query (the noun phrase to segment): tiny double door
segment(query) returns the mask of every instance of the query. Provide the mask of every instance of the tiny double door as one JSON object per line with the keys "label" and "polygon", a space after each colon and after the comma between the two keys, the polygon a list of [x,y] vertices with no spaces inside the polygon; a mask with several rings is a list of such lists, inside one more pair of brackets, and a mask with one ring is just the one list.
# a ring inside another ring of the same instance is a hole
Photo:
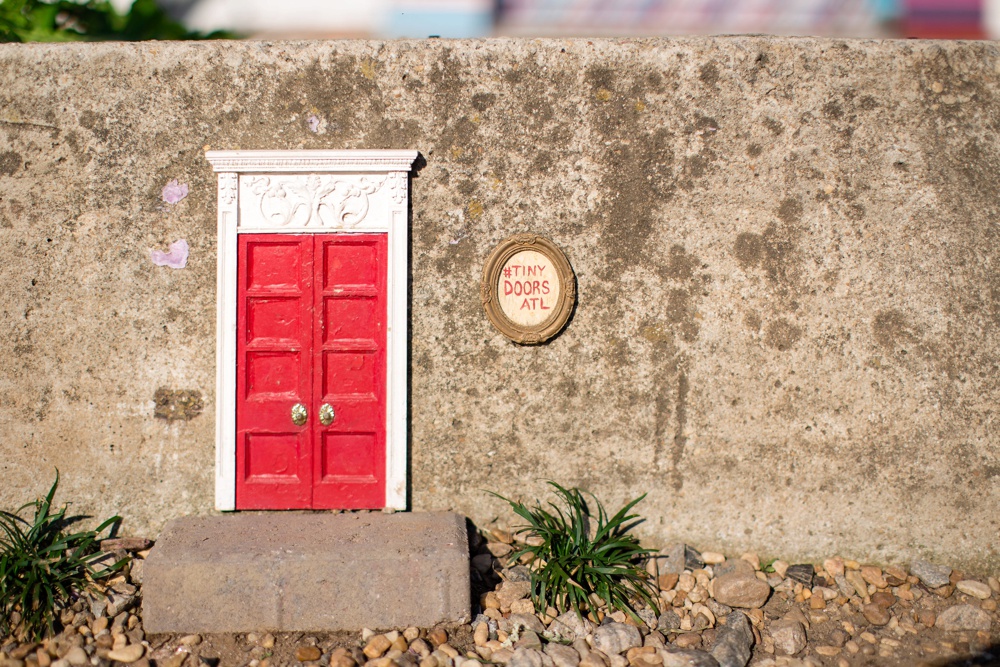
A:
{"label": "tiny double door", "polygon": [[386,234],[241,234],[238,238],[236,509],[376,509],[385,505],[386,371]]}

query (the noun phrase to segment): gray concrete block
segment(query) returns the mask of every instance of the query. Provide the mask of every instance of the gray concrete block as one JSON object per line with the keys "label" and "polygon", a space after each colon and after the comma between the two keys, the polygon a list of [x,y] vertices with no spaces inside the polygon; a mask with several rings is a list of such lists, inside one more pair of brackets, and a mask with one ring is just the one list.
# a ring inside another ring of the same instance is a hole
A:
{"label": "gray concrete block", "polygon": [[380,514],[320,514],[283,512],[184,517],[168,523],[144,565],[142,612],[147,633],[182,632],[316,631],[421,626],[468,621],[471,612],[468,544],[464,517],[448,512]]}

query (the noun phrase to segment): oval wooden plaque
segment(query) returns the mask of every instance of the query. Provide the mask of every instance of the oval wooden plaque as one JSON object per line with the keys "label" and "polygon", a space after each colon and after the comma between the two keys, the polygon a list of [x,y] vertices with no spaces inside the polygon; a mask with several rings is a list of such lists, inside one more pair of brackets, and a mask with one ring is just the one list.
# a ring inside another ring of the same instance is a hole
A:
{"label": "oval wooden plaque", "polygon": [[575,275],[564,253],[548,239],[534,234],[518,234],[503,241],[490,254],[484,266],[481,287],[481,298],[487,317],[498,330],[516,343],[528,345],[546,342],[563,330],[572,312],[576,297]]}

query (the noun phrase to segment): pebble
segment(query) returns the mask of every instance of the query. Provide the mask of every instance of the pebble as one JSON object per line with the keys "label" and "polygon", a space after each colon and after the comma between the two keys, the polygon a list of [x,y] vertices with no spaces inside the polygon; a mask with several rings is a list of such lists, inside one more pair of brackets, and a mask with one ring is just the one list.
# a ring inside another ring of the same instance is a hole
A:
{"label": "pebble", "polygon": [[78,646],[73,646],[63,657],[67,662],[75,667],[79,667],[89,663],[89,659],[83,648]]}
{"label": "pebble", "polygon": [[186,646],[196,646],[202,642],[202,637],[197,634],[191,634],[182,637],[179,641],[180,644]]}
{"label": "pebble", "polygon": [[569,611],[558,616],[548,627],[549,632],[564,638],[569,639],[583,638],[590,634],[594,631],[594,625],[575,611]]}
{"label": "pebble", "polygon": [[608,662],[604,654],[598,651],[589,651],[581,656],[579,667],[608,667]]}
{"label": "pebble", "polygon": [[556,667],[578,667],[581,657],[579,653],[574,648],[553,642],[545,646],[544,653],[549,656]]}
{"label": "pebble", "polygon": [[992,576],[988,578],[988,584],[994,593],[1000,594],[1000,579]]}
{"label": "pebble", "polygon": [[274,636],[270,633],[266,633],[261,640],[260,644],[262,648],[267,649],[273,648],[275,644],[275,640]]}
{"label": "pebble", "polygon": [[688,649],[700,646],[701,642],[701,635],[697,633],[692,632],[682,634],[676,637],[673,643],[676,646],[683,649]]}
{"label": "pebble", "polygon": [[806,630],[800,622],[790,619],[781,619],[772,623],[769,629],[776,651],[784,655],[794,655],[800,652],[807,644]]}
{"label": "pebble", "polygon": [[296,659],[301,662],[310,662],[319,660],[322,655],[322,652],[318,646],[301,646],[296,649],[295,654]]}
{"label": "pebble", "polygon": [[888,587],[888,584],[882,575],[882,571],[880,568],[872,566],[861,566],[860,573],[864,581],[874,586],[878,589],[883,589]]}
{"label": "pebble", "polygon": [[516,626],[523,627],[529,630],[540,634],[545,631],[545,627],[537,616],[533,614],[525,614],[511,613],[509,620],[512,626]]}
{"label": "pebble", "polygon": [[478,646],[484,646],[489,639],[489,625],[485,622],[481,622],[475,627],[474,634],[474,643]]}
{"label": "pebble", "polygon": [[891,615],[886,608],[875,603],[871,602],[863,605],[862,610],[863,615],[867,621],[873,625],[880,626],[884,626],[890,622]]}
{"label": "pebble", "polygon": [[956,588],[961,592],[977,598],[981,600],[985,600],[991,597],[992,591],[988,585],[974,580],[962,580],[956,583]]}
{"label": "pebble", "polygon": [[918,577],[928,588],[936,588],[947,586],[950,582],[951,567],[943,566],[939,566],[923,560],[917,560],[910,564],[910,573]]}
{"label": "pebble", "polygon": [[496,596],[501,605],[500,609],[508,609],[513,602],[527,598],[530,594],[531,589],[531,585],[530,581],[511,581],[509,580],[502,583],[501,587],[496,592]]}
{"label": "pebble", "polygon": [[447,632],[441,628],[433,628],[427,635],[427,639],[433,647],[437,647],[442,644],[446,643],[448,640]]}
{"label": "pebble", "polygon": [[713,585],[714,598],[720,603],[735,608],[759,608],[766,602],[771,593],[771,587],[765,582],[760,580],[753,576],[748,576],[739,572],[734,572],[715,578]]}
{"label": "pebble", "polygon": [[864,600],[868,600],[869,596],[867,588],[867,584],[861,575],[860,571],[851,569],[846,572],[845,577],[846,580],[854,590],[857,595]]}
{"label": "pebble", "polygon": [[871,595],[872,603],[884,608],[888,609],[895,605],[897,601],[895,596],[893,594],[886,591],[878,591]]}
{"label": "pebble", "polygon": [[701,553],[701,560],[707,565],[717,565],[723,563],[726,559],[724,554],[717,552],[710,552],[706,551]]}
{"label": "pebble", "polygon": [[141,658],[145,652],[145,647],[141,644],[130,644],[123,648],[110,650],[107,656],[109,660],[120,662],[128,664],[135,662]]}
{"label": "pebble", "polygon": [[543,653],[538,650],[527,648],[516,649],[507,664],[510,667],[544,667]]}
{"label": "pebble", "polygon": [[936,627],[946,631],[980,630],[990,631],[992,620],[989,613],[979,608],[966,604],[951,607],[940,614],[936,620]]}
{"label": "pebble", "polygon": [[592,643],[594,648],[609,656],[625,652],[629,649],[642,646],[642,635],[635,626],[622,623],[611,623],[599,627],[594,631]]}
{"label": "pebble", "polygon": [[364,655],[370,659],[376,659],[382,656],[390,647],[392,643],[385,635],[374,635],[363,649]]}

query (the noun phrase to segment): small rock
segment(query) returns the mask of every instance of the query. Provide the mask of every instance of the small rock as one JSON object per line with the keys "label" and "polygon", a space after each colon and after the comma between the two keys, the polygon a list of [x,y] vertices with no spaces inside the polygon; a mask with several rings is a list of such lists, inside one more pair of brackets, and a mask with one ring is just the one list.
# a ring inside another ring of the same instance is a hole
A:
{"label": "small rock", "polygon": [[807,640],[805,628],[800,622],[790,619],[781,619],[772,623],[769,629],[771,636],[774,641],[775,650],[780,654],[793,656],[798,653],[806,646]]}
{"label": "small rock", "polygon": [[318,646],[301,646],[296,649],[295,654],[296,659],[301,662],[310,662],[319,660],[322,655],[322,652]]}
{"label": "small rock", "polygon": [[766,602],[771,592],[771,587],[764,581],[759,580],[754,576],[747,576],[737,571],[729,574],[718,577],[714,580],[713,590],[715,599],[722,604],[732,607],[745,608],[759,608]]}
{"label": "small rock", "polygon": [[873,603],[885,609],[888,609],[896,604],[897,600],[893,594],[886,591],[878,591],[871,596],[872,602]]}
{"label": "small rock", "polygon": [[524,614],[512,613],[509,618],[510,623],[515,626],[520,626],[539,634],[545,632],[545,627],[537,616],[533,614]]}
{"label": "small rock", "polygon": [[154,545],[154,541],[150,539],[141,537],[121,537],[107,539],[100,541],[100,550],[106,552],[121,550],[135,552],[143,551],[150,548]]}
{"label": "small rock", "polygon": [[832,657],[841,654],[841,648],[832,646],[818,646],[814,648],[817,654],[828,657]]}
{"label": "small rock", "polygon": [[665,591],[672,590],[678,582],[680,576],[676,573],[667,573],[665,574],[660,574],[657,581],[660,590]]}
{"label": "small rock", "polygon": [[987,599],[982,601],[981,608],[986,611],[996,611],[998,607],[997,602],[992,599]]}
{"label": "small rock", "polygon": [[689,649],[698,647],[701,643],[701,637],[698,633],[693,632],[682,634],[676,637],[673,642],[674,645],[682,649]]}
{"label": "small rock", "polygon": [[721,564],[713,568],[713,573],[716,578],[733,573],[740,573],[746,576],[755,576],[756,571],[750,563],[742,559],[736,559],[734,560],[728,560]]}
{"label": "small rock", "polygon": [[507,664],[513,655],[511,650],[505,648],[501,648],[493,651],[490,658],[491,662],[499,664]]}
{"label": "small rock", "polygon": [[545,646],[544,652],[552,659],[555,667],[578,667],[581,657],[579,653],[573,648],[556,643],[550,643]]}
{"label": "small rock", "polygon": [[372,637],[362,651],[366,657],[373,660],[382,656],[391,646],[392,642],[384,635],[379,634]]}
{"label": "small rock", "polygon": [[879,626],[883,626],[889,623],[891,616],[887,609],[873,602],[863,604],[862,612],[866,620],[873,625]]}
{"label": "small rock", "polygon": [[863,578],[859,570],[848,570],[845,575],[846,580],[853,588],[856,594],[864,600],[866,601],[870,600],[867,587],[867,583]]}
{"label": "small rock", "polygon": [[783,579],[785,578],[789,563],[779,559],[772,562],[771,565],[772,568],[777,575]]}
{"label": "small rock", "polygon": [[709,599],[704,603],[712,612],[717,617],[724,617],[732,613],[733,609],[727,605],[725,605],[713,599]]}
{"label": "small rock", "polygon": [[676,630],[680,628],[681,619],[677,613],[673,611],[666,611],[659,616],[657,620],[657,628],[664,633],[670,630]]}
{"label": "small rock", "polygon": [[661,651],[658,655],[663,659],[663,667],[718,667],[719,663],[709,654],[703,651],[697,650],[681,650],[676,649]]}
{"label": "small rock", "polygon": [[686,545],[684,547],[684,559],[685,569],[694,571],[705,567],[705,563],[698,551]]}
{"label": "small rock", "polygon": [[917,621],[924,625],[925,627],[929,628],[934,626],[936,621],[936,615],[934,611],[930,609],[920,609],[916,611]]}
{"label": "small rock", "polygon": [[811,564],[798,564],[787,567],[786,576],[796,582],[800,583],[809,588],[813,586],[814,568]]}
{"label": "small rock", "polygon": [[883,575],[887,582],[891,586],[900,586],[905,583],[907,579],[907,572],[898,566],[891,565],[884,568]]}
{"label": "small rock", "polygon": [[518,648],[513,653],[507,664],[510,667],[544,667],[543,654],[541,651],[529,648]]}
{"label": "small rock", "polygon": [[717,565],[723,563],[726,559],[724,554],[716,552],[701,552],[701,560],[707,565]]}
{"label": "small rock", "polygon": [[845,575],[837,575],[835,578],[835,582],[840,592],[844,597],[849,598],[857,593],[854,588],[847,580]]}
{"label": "small rock", "polygon": [[89,659],[83,648],[78,646],[73,646],[63,657],[65,660],[75,667],[80,667],[86,664],[89,664]]}
{"label": "small rock", "polygon": [[861,566],[860,573],[865,582],[874,586],[878,589],[882,589],[887,588],[888,584],[882,575],[882,571],[880,568],[872,566]]}
{"label": "small rock", "polygon": [[936,620],[936,627],[946,631],[980,630],[989,632],[991,625],[991,618],[989,613],[979,608],[966,604],[962,604],[950,608],[941,613]]}
{"label": "small rock", "polygon": [[179,641],[180,644],[186,646],[196,646],[202,642],[202,637],[197,634],[191,634],[182,637]]}
{"label": "small rock", "polygon": [[599,651],[589,651],[581,656],[579,667],[608,667],[608,662],[605,655]]}
{"label": "small rock", "polygon": [[950,581],[951,568],[944,566],[939,566],[923,560],[918,560],[910,564],[910,573],[918,577],[928,588],[938,588],[949,585]]}
{"label": "small rock", "polygon": [[437,647],[447,642],[448,640],[447,632],[441,628],[433,628],[427,635],[427,639],[433,647]]}
{"label": "small rock", "polygon": [[1000,579],[992,576],[988,578],[987,582],[990,587],[994,593],[1000,594]]}
{"label": "small rock", "polygon": [[684,557],[684,544],[672,544],[662,548],[655,558],[655,566],[656,571],[659,575],[670,574],[679,574],[683,572],[685,568]]}
{"label": "small rock", "polygon": [[502,583],[500,587],[496,592],[497,597],[501,605],[501,609],[508,609],[513,602],[526,598],[530,595],[531,587],[530,581],[508,581]]}
{"label": "small rock", "polygon": [[135,662],[143,656],[146,648],[141,644],[130,644],[120,649],[113,649],[108,652],[108,659],[114,661],[125,663],[127,664]]}
{"label": "small rock", "polygon": [[845,572],[844,561],[841,557],[835,557],[834,558],[830,558],[823,561],[823,568],[831,577],[843,576]]}
{"label": "small rock", "polygon": [[608,656],[615,655],[626,651],[631,648],[642,646],[642,636],[636,627],[628,624],[614,622],[598,627],[593,634],[593,647]]}
{"label": "small rock", "polygon": [[275,637],[270,633],[266,633],[262,638],[260,644],[262,648],[266,649],[270,649],[274,647],[275,643]]}
{"label": "small rock", "polygon": [[726,624],[718,627],[715,641],[711,651],[711,655],[721,667],[744,667],[751,658],[754,639],[753,631],[748,617],[741,612],[734,612],[727,617]]}
{"label": "small rock", "polygon": [[987,599],[991,597],[991,590],[988,585],[974,580],[961,580],[956,584],[956,588],[961,592],[981,600]]}
{"label": "small rock", "polygon": [[510,604],[509,609],[512,614],[528,614],[533,615],[535,610],[533,600],[527,599],[517,600]]}
{"label": "small rock", "polygon": [[548,627],[548,632],[565,639],[570,639],[583,638],[590,634],[594,631],[594,625],[575,611],[568,611],[558,616]]}
{"label": "small rock", "polygon": [[529,649],[542,650],[542,643],[540,638],[537,633],[531,630],[525,630],[520,633],[518,641],[514,646],[515,652],[519,649],[525,648]]}
{"label": "small rock", "polygon": [[947,585],[932,589],[932,592],[936,595],[942,598],[950,598],[953,594],[955,589],[954,585]]}
{"label": "small rock", "polygon": [[475,626],[474,635],[474,644],[477,646],[484,646],[489,639],[490,631],[489,624],[486,622],[480,622]]}

